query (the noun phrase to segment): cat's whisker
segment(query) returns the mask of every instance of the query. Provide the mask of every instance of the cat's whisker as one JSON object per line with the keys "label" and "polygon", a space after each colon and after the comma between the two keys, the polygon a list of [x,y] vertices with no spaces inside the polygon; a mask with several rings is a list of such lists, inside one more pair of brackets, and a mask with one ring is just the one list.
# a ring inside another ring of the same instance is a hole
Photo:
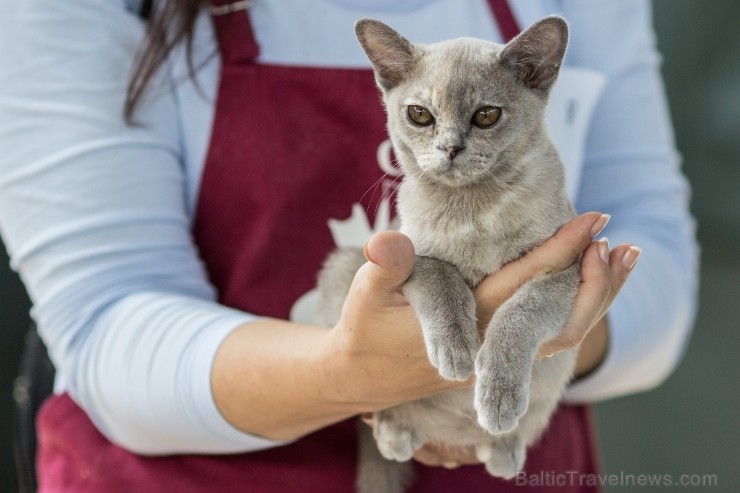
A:
{"label": "cat's whisker", "polygon": [[394,177],[394,178],[384,191],[383,191],[381,196],[377,202],[374,212],[375,221],[377,222],[377,217],[379,208],[382,202],[382,199],[386,197],[390,198],[392,194],[393,194],[400,184],[400,183],[394,187],[394,184],[404,175],[398,175]]}
{"label": "cat's whisker", "polygon": [[402,173],[401,175],[397,175],[390,184],[389,183],[388,190],[390,190],[392,186],[393,188],[392,192],[391,193],[395,191],[401,183],[400,181],[403,177]]}
{"label": "cat's whisker", "polygon": [[373,190],[373,194],[370,199],[370,203],[368,204],[371,204],[378,186],[383,182],[381,181],[387,177],[387,173],[384,173],[383,175],[374,182],[360,198],[357,203],[361,203],[364,198],[370,191],[371,190]]}
{"label": "cat's whisker", "polygon": [[[402,183],[402,179],[400,182],[399,180],[397,184],[396,182],[392,190],[389,192],[391,193],[395,193],[395,191],[399,188]],[[401,175],[400,179],[404,178]],[[392,184],[393,186],[393,183]]]}
{"label": "cat's whisker", "polygon": [[[384,197],[388,194],[386,186],[383,181],[388,176],[386,172],[381,178],[374,186],[373,193],[368,203],[368,211],[372,209],[372,204],[375,203],[375,217],[377,216],[377,212]],[[379,188],[381,189],[380,195],[377,201],[374,198]],[[396,181],[397,177],[394,177],[391,184]]]}

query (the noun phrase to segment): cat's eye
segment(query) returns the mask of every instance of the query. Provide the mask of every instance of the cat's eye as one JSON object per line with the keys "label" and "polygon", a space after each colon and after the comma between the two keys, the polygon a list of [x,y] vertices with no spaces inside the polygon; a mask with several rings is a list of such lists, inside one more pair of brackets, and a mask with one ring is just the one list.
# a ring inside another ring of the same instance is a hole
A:
{"label": "cat's eye", "polygon": [[430,111],[422,106],[416,105],[409,105],[408,108],[408,115],[411,121],[416,124],[420,126],[426,126],[430,125],[434,122],[434,118]]}
{"label": "cat's eye", "polygon": [[488,106],[480,109],[475,112],[472,118],[472,123],[476,126],[483,129],[492,127],[499,119],[501,114],[501,107]]}

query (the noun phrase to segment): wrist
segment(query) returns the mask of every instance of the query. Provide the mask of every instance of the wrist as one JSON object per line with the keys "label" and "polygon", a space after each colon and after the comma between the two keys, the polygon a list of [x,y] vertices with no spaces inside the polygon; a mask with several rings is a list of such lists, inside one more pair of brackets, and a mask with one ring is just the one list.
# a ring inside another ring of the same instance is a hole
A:
{"label": "wrist", "polygon": [[321,388],[322,397],[332,406],[350,415],[354,415],[376,410],[382,408],[368,398],[367,385],[368,379],[373,378],[367,364],[363,363],[361,355],[357,354],[351,349],[352,345],[347,340],[347,331],[338,326],[333,329],[327,331],[317,351],[315,370],[315,379],[322,383]]}
{"label": "wrist", "polygon": [[607,317],[605,314],[585,337],[580,346],[574,374],[576,379],[580,379],[584,378],[595,371],[599,367],[606,357],[609,343],[609,329]]}

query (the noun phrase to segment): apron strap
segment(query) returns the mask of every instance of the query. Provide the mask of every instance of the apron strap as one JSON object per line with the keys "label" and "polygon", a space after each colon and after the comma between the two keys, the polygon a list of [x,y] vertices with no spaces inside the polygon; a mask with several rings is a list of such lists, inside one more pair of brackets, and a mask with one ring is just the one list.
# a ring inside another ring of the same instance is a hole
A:
{"label": "apron strap", "polygon": [[253,0],[212,0],[210,9],[221,56],[224,64],[235,64],[252,62],[259,56],[259,46],[253,34],[249,12]]}
{"label": "apron strap", "polygon": [[[249,14],[252,0],[212,0],[211,5],[211,12],[222,58],[228,63],[253,62],[259,56],[259,46],[254,35]],[[522,31],[521,30],[509,4],[508,0],[487,0],[504,42],[508,42]],[[238,34],[233,35],[232,31]]]}
{"label": "apron strap", "polygon": [[513,14],[508,0],[488,0],[488,4],[493,14],[504,42],[508,42],[520,33],[521,30],[516,19]]}

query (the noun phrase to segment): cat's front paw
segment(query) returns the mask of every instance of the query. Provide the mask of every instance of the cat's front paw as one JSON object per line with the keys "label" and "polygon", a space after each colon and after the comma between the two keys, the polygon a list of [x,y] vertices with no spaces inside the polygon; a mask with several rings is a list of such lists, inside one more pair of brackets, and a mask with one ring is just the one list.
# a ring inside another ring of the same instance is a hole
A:
{"label": "cat's front paw", "polygon": [[376,442],[381,455],[387,459],[403,462],[410,460],[416,450],[422,446],[422,441],[413,429],[400,423],[396,422],[391,419],[384,419],[376,414],[376,418],[373,431]]}
{"label": "cat's front paw", "polygon": [[475,359],[479,346],[479,342],[475,326],[473,321],[473,327],[465,326],[461,323],[454,324],[446,329],[427,331],[435,336],[429,337],[426,346],[430,362],[444,379],[451,380],[464,381],[473,374],[475,367]]}
{"label": "cat's front paw", "polygon": [[526,412],[528,405],[528,393],[530,378],[530,373],[519,370],[515,365],[509,366],[505,364],[505,359],[490,356],[481,351],[476,360],[476,378],[474,406],[477,412],[479,424],[491,434],[498,434],[508,432],[516,428],[519,418]]}

